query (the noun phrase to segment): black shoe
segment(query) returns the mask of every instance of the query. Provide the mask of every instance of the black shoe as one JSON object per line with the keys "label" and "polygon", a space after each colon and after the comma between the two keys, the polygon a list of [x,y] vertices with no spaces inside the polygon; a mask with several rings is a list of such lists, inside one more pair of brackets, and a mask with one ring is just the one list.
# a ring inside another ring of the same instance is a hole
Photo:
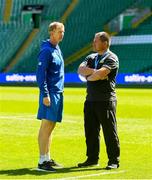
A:
{"label": "black shoe", "polygon": [[106,170],[116,169],[119,168],[119,164],[109,164],[106,168]]}
{"label": "black shoe", "polygon": [[93,166],[98,166],[99,165],[97,161],[91,161],[87,159],[85,162],[81,163],[78,164],[78,167],[82,167]]}
{"label": "black shoe", "polygon": [[62,168],[63,166],[57,163],[55,160],[51,159],[52,160],[48,161],[50,164],[50,166]]}
{"label": "black shoe", "polygon": [[48,161],[44,161],[42,164],[38,164],[38,166],[37,170],[40,171],[54,172],[56,172],[56,169],[53,168]]}

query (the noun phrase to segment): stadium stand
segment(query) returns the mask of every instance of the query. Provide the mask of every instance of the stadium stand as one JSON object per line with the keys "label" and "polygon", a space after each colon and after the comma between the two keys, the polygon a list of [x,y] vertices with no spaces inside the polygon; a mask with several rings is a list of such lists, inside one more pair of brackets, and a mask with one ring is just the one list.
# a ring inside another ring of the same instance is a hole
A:
{"label": "stadium stand", "polygon": [[4,13],[3,20],[5,23],[9,22],[10,18],[11,12],[13,1],[11,0],[5,0]]}
{"label": "stadium stand", "polygon": [[[143,45],[144,44],[139,44],[133,43],[135,44],[129,45],[127,44],[126,46],[122,45],[117,45],[111,46],[111,49],[118,54],[120,61],[120,70],[119,72],[125,73],[130,72],[134,72],[138,73],[145,72],[150,72],[149,67],[152,67],[152,60],[149,55],[150,54],[151,45],[146,43]],[[118,34],[118,36],[129,35],[152,35],[152,20],[151,15],[147,20],[142,23],[138,28],[134,29],[130,29],[124,30]],[[84,58],[83,56],[79,59],[79,63],[78,61],[74,62],[70,65],[66,66],[66,71],[71,72],[71,71],[75,72],[78,66],[83,59]],[[138,1],[138,3],[132,4],[141,7],[152,7],[152,1],[148,3],[144,3],[145,1],[141,0],[143,1]],[[139,40],[135,38],[133,38],[133,41],[137,41]],[[139,60],[142,66],[140,67],[138,63]],[[131,57],[128,55],[131,54]],[[143,40],[144,42],[144,38],[143,36]],[[145,48],[141,48],[143,47],[147,47]],[[125,51],[122,50],[125,49]],[[124,52],[126,53],[121,53]],[[130,62],[131,60],[131,64]]]}
{"label": "stadium stand", "polygon": [[[57,1],[57,3],[56,4],[56,0],[51,0],[52,3],[51,3],[47,1],[37,0],[33,1],[29,0],[17,1],[19,0],[14,0],[13,8],[12,12],[11,21],[14,22],[19,22],[22,27],[27,26],[27,27],[31,24],[28,24],[28,25],[21,21],[21,11],[24,5],[32,5],[43,4],[44,6],[44,10],[42,14],[42,20],[39,32],[37,34],[34,39],[29,46],[22,55],[22,56],[18,61],[14,67],[10,68],[9,67],[9,72],[35,72],[36,68],[37,60],[37,55],[39,46],[42,40],[47,38],[48,37],[47,28],[49,23],[54,20],[58,20],[58,19],[67,7],[68,6],[70,1],[69,0],[65,0],[63,4],[63,1],[61,0]],[[34,66],[31,65],[31,59],[33,59]],[[6,65],[9,61],[8,61],[4,64]],[[25,68],[25,64],[27,65]],[[46,19],[51,18],[48,20]],[[56,6],[56,8],[53,7]],[[12,57],[9,58],[12,59]],[[58,9],[57,7],[58,5]],[[30,64],[29,62],[30,60]]]}
{"label": "stadium stand", "polygon": [[[104,30],[104,25],[108,23],[112,19],[116,17],[130,7],[152,8],[152,1],[142,0],[129,0],[125,1],[119,0],[116,2],[112,0],[101,0],[103,1],[95,0],[58,0],[13,0],[12,9],[10,17],[10,22],[6,24],[3,22],[4,12],[4,1],[0,1],[1,10],[0,15],[0,40],[4,42],[1,46],[0,51],[1,54],[0,59],[1,64],[0,69],[1,73],[6,68],[32,31],[34,24],[30,22],[29,23],[22,21],[22,10],[25,5],[43,5],[44,7],[41,16],[41,20],[39,30],[32,41],[24,51],[14,66],[13,66],[6,72],[13,72],[17,73],[22,72],[35,72],[37,63],[37,56],[39,49],[39,47],[43,39],[47,39],[48,37],[47,29],[48,25],[51,21],[63,21],[65,25],[65,36],[63,41],[60,45],[64,55],[65,61],[65,68],[66,72],[76,72],[78,66],[85,56],[92,51],[91,43],[95,33]],[[151,54],[152,43],[139,44],[136,43],[132,44],[115,44],[110,47],[119,57],[120,61],[120,72],[124,73],[133,72],[139,73],[140,72],[151,72],[152,63]],[[122,30],[117,36],[120,37],[134,35],[152,35],[152,17],[150,16],[135,28]],[[75,1],[73,8],[72,7],[68,13],[67,8]],[[66,18],[63,20],[63,14],[66,14]],[[13,43],[13,49],[10,48]]]}
{"label": "stadium stand", "polygon": [[[141,43],[135,44],[137,43],[118,45],[113,45],[111,49],[119,55],[120,63],[120,68],[119,72],[124,73],[151,73],[152,71],[152,60],[151,56],[152,40],[151,41],[152,31],[152,16],[151,16],[148,18],[143,22],[136,28],[130,29],[126,29],[122,31],[117,35],[121,37],[128,36],[135,38],[133,40],[134,42],[138,42],[139,38],[142,39],[142,43]],[[146,8],[152,8],[152,1],[139,0],[135,5],[135,7]],[[147,34],[150,38],[148,43],[147,38],[145,42],[145,37]],[[135,35],[140,35],[138,36]]]}
{"label": "stadium stand", "polygon": [[141,7],[139,8],[148,7],[152,7],[152,1],[150,0],[139,0],[137,1],[136,2],[136,6]]}
{"label": "stadium stand", "polygon": [[[84,1],[79,1],[79,3],[69,17],[66,22],[66,31],[64,39],[64,41],[61,46],[63,50],[65,57],[66,58],[73,54],[75,52],[79,50],[84,47],[85,47],[85,45],[92,41],[94,34],[95,33],[99,31],[103,30],[103,25],[109,20],[113,17],[116,16],[126,8],[131,5],[134,1],[133,0],[125,1],[119,1],[117,5],[116,4],[116,3],[110,0],[102,0],[102,3],[97,0],[92,1],[90,0],[82,0]],[[107,14],[107,10],[110,7],[114,7],[108,12]],[[92,7],[90,8],[87,7]]]}
{"label": "stadium stand", "polygon": [[152,17],[149,18],[141,24],[138,28],[134,29],[127,29],[120,32],[119,35],[123,36],[124,35],[141,35],[148,34],[152,34]]}
{"label": "stadium stand", "polygon": [[3,20],[4,8],[4,1],[1,0],[0,3],[1,10],[0,11],[0,22],[4,21]]}
{"label": "stadium stand", "polygon": [[28,5],[44,5],[44,10],[42,14],[42,18],[45,20],[56,20],[60,18],[61,17],[65,7],[69,6],[67,5],[72,1],[68,0],[57,0],[59,1],[53,0],[49,0],[51,1],[45,0],[13,0],[13,7],[12,11],[11,20],[20,21],[21,21],[22,11],[23,6]]}
{"label": "stadium stand", "polygon": [[152,44],[135,44],[131,45],[113,45],[111,49],[112,50],[117,54],[119,55],[120,63],[120,68],[119,72],[124,73],[133,73],[131,72],[138,73],[143,73],[143,70],[148,68],[150,63],[151,63],[152,66],[151,54]]}
{"label": "stadium stand", "polygon": [[25,73],[30,71],[31,72],[35,72],[35,70],[37,63],[37,55],[39,50],[39,46],[40,46],[42,40],[45,39],[47,32],[46,26],[47,27],[49,23],[48,21],[45,22],[43,22],[39,30],[39,31],[34,39],[30,45],[26,50],[22,57],[21,57],[19,61],[10,71],[11,72],[25,72]]}
{"label": "stadium stand", "polygon": [[2,71],[6,65],[10,62],[11,59],[15,54],[18,50],[20,46],[24,41],[25,40],[32,29],[32,26],[23,26],[25,25],[20,26],[20,24],[15,22],[11,22],[6,24],[4,23],[0,23],[0,40],[1,44],[0,53],[0,71]]}

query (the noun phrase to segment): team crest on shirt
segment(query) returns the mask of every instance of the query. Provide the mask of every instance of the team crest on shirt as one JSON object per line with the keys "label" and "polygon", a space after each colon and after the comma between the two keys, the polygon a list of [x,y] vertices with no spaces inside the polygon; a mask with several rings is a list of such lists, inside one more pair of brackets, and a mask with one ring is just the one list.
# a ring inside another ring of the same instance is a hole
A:
{"label": "team crest on shirt", "polygon": [[103,64],[105,62],[101,59],[99,62],[99,64]]}
{"label": "team crest on shirt", "polygon": [[59,59],[59,56],[58,55],[54,53],[53,56],[54,59]]}
{"label": "team crest on shirt", "polygon": [[102,58],[99,62],[101,64],[103,64],[105,60],[105,59],[109,58],[110,54],[108,53],[107,55]]}

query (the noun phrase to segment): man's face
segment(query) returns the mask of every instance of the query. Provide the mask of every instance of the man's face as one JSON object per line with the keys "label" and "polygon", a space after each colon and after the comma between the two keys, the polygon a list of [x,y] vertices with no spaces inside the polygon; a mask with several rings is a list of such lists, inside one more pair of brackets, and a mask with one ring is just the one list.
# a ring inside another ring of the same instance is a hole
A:
{"label": "man's face", "polygon": [[57,28],[52,31],[52,36],[54,40],[58,43],[61,41],[62,41],[62,40],[64,36],[64,26],[58,26]]}
{"label": "man's face", "polygon": [[103,42],[100,40],[100,36],[99,35],[95,35],[93,42],[93,50],[97,52],[105,50],[106,46],[107,46],[105,42]]}

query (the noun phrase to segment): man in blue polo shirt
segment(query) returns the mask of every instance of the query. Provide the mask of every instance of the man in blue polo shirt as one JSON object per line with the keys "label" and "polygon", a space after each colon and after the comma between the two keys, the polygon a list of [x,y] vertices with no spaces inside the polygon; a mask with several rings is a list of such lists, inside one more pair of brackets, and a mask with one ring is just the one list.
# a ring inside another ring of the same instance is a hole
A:
{"label": "man in blue polo shirt", "polygon": [[39,132],[38,138],[40,157],[38,164],[38,170],[45,171],[55,171],[54,166],[58,166],[60,165],[50,158],[50,153],[51,137],[54,127],[55,129],[56,122],[61,122],[62,118],[63,103],[63,99],[64,77],[64,63],[62,54],[60,49],[58,45],[59,42],[62,41],[64,34],[64,25],[61,23],[57,22],[53,22],[49,25],[48,32],[49,30],[50,39],[47,40],[42,43],[38,57],[37,80],[40,92],[39,101],[39,106],[37,118],[41,120],[41,126]]}

